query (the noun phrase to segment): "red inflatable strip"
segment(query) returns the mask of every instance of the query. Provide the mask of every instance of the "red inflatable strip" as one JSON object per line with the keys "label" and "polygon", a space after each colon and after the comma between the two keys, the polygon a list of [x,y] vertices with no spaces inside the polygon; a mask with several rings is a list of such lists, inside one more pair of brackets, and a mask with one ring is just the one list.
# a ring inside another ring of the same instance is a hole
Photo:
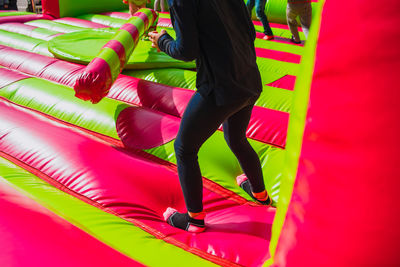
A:
{"label": "red inflatable strip", "polygon": [[[146,27],[147,27],[149,23],[149,19],[147,15],[145,13],[141,12],[137,12],[132,16],[140,18],[144,23],[146,29]],[[157,14],[153,11],[155,10],[151,10],[153,14],[154,17],[157,17]]]}
{"label": "red inflatable strip", "polygon": [[269,256],[268,247],[272,221],[275,213],[275,209],[258,206],[240,205],[204,188],[204,202],[207,213],[206,223],[208,228],[204,233],[196,235],[171,227],[162,220],[162,214],[169,205],[183,211],[185,206],[176,172],[133,155],[127,155],[112,147],[42,118],[22,111],[21,109],[1,101],[0,106],[0,133],[0,150],[16,163],[21,162],[36,170],[36,174],[43,178],[48,178],[50,183],[61,189],[78,197],[82,200],[123,218],[155,236],[197,255],[224,266],[261,266]]}
{"label": "red inflatable strip", "polygon": [[36,26],[33,26],[18,22],[9,22],[11,23],[6,23],[0,24],[0,29],[13,32],[22,34],[27,35],[37,28]]}
{"label": "red inflatable strip", "polygon": [[301,57],[301,56],[296,54],[274,50],[256,47],[255,49],[257,57],[266,58],[292,63],[296,63],[296,64],[300,63]]}
{"label": "red inflatable strip", "polygon": [[[112,84],[112,76],[110,67],[108,63],[104,59],[99,57],[95,57],[88,66],[93,69],[97,70],[94,72],[82,72],[77,75],[76,83],[74,85],[75,92],[75,96],[85,101],[90,100],[94,104],[98,103],[98,102],[109,93],[103,90],[103,88],[110,88]],[[88,86],[87,81],[91,81],[91,87]]]}
{"label": "red inflatable strip", "polygon": [[286,75],[281,78],[275,81],[265,85],[269,86],[284,89],[290,90],[294,90],[295,83],[296,79],[296,76],[290,75]]}
{"label": "red inflatable strip", "polygon": [[0,89],[10,84],[18,81],[23,79],[30,78],[30,76],[29,76],[15,72],[16,71],[11,71],[5,68],[0,68]]}
{"label": "red inflatable strip", "polygon": [[0,45],[0,65],[15,70],[17,70],[24,73],[63,84],[72,87],[75,81],[76,74],[83,68],[83,66],[49,57],[25,51],[11,48],[11,47]]}
{"label": "red inflatable strip", "polygon": [[[293,124],[301,126],[305,120],[304,135],[298,148],[292,150],[292,161],[298,158],[299,164],[298,169],[288,171],[296,176],[287,180],[293,179],[294,185],[292,197],[286,216],[277,248],[276,259],[276,266],[282,267],[315,266],[333,267],[342,266],[399,266],[400,217],[398,212],[400,205],[399,190],[400,186],[399,169],[400,128],[398,122],[400,111],[399,101],[400,97],[398,71],[400,58],[398,29],[392,25],[399,25],[400,17],[397,11],[399,6],[399,0],[369,1],[362,5],[355,1],[325,1],[321,16],[321,20],[318,39],[314,31],[312,40],[317,42],[315,51],[310,45],[310,54],[315,53],[315,65],[312,73],[306,70],[307,75],[312,75],[312,85],[307,84],[308,78],[302,79],[303,91],[295,101],[300,113]],[[344,4],[347,8],[338,21],[337,16]],[[344,200],[351,205],[338,205],[339,199]],[[371,38],[371,33],[379,33],[379,38]],[[314,65],[314,60],[310,60],[308,65]],[[296,129],[299,132],[303,133],[303,129]],[[374,14],[367,17],[363,14]]]}
{"label": "red inflatable strip", "polygon": [[285,148],[287,133],[288,124],[289,118],[289,113],[272,110],[266,108],[258,107],[254,107],[252,113],[248,128],[245,135],[249,138],[283,148]]}
{"label": "red inflatable strip", "polygon": [[159,18],[159,20],[157,26],[164,27],[172,28],[173,26],[171,20],[167,18]]}
{"label": "red inflatable strip", "polygon": [[108,26],[101,24],[97,23],[82,19],[69,17],[64,17],[66,18],[55,19],[54,21],[65,24],[75,26],[87,28],[108,28]]}
{"label": "red inflatable strip", "polygon": [[136,26],[132,24],[128,23],[125,23],[120,29],[120,30],[124,30],[128,32],[131,36],[133,41],[136,43],[139,37],[139,32]]}
{"label": "red inflatable strip", "polygon": [[120,75],[111,88],[108,97],[120,100],[129,103],[145,107],[178,117],[181,117],[184,111],[186,106],[193,94],[193,91],[181,88],[169,86],[124,75]]}
{"label": "red inflatable strip", "polygon": [[120,253],[92,237],[69,222],[61,218],[8,185],[0,177],[0,204],[1,208],[0,219],[0,255],[1,263],[6,266],[58,266],[62,267],[77,266],[144,266]]}
{"label": "red inflatable strip", "polygon": [[153,110],[149,111],[142,108],[132,107],[124,109],[119,115],[116,122],[116,126],[118,134],[122,142],[126,147],[138,149],[148,149],[160,146],[173,140],[176,136],[178,132],[180,123],[180,119],[176,117],[159,113]]}
{"label": "red inflatable strip", "polygon": [[122,69],[125,64],[125,57],[126,57],[125,53],[125,49],[123,45],[117,40],[110,40],[102,47],[105,48],[109,48],[116,52],[116,53],[118,56],[121,68],[120,71],[122,71]]}
{"label": "red inflatable strip", "polygon": [[[128,76],[120,75],[116,82],[111,88],[108,97],[129,103],[154,109],[164,113],[176,116],[181,117],[187,104],[191,97],[194,91],[185,89],[172,87],[142,80]],[[74,80],[76,75],[83,66],[71,63],[65,62],[55,59],[5,47],[0,46],[0,64],[33,75],[70,86],[74,84]],[[253,110],[253,114],[247,132],[247,137],[279,147],[285,147],[288,117],[287,113],[256,106]],[[171,131],[166,128],[159,131],[163,132],[155,136],[167,136],[168,140],[172,134]],[[136,145],[140,144],[131,142],[126,138],[127,144]],[[30,59],[30,54],[34,60],[29,65]],[[138,136],[142,135],[142,131],[138,131]],[[4,59],[2,51],[6,54]],[[42,67],[44,71],[38,71]],[[15,61],[13,55],[17,56]],[[146,143],[146,147],[151,144]]]}
{"label": "red inflatable strip", "polygon": [[101,15],[103,15],[108,16],[113,18],[124,19],[126,20],[130,18],[132,16],[128,13],[120,12],[104,12],[106,13],[101,13]]}
{"label": "red inflatable strip", "polygon": [[54,18],[48,15],[31,14],[33,15],[29,15],[11,16],[6,16],[0,17],[0,24],[5,23],[16,22],[20,23],[24,23],[29,21],[42,19],[45,20],[51,20]]}
{"label": "red inflatable strip", "polygon": [[61,33],[54,33],[53,35],[45,34],[39,31],[35,31],[38,27],[17,22],[10,22],[12,23],[8,23],[0,24],[0,29],[6,30],[7,31],[29,36],[31,37],[40,39],[48,41],[58,35],[63,34]]}

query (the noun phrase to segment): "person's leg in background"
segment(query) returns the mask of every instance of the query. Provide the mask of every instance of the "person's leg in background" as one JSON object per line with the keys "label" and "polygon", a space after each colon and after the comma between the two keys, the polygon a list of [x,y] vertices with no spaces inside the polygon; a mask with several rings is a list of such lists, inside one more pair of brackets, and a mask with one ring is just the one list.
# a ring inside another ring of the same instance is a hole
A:
{"label": "person's leg in background", "polygon": [[158,7],[159,7],[160,0],[155,0],[154,3],[154,10],[157,11],[158,11]]}
{"label": "person's leg in background", "polygon": [[308,38],[308,34],[310,26],[311,26],[312,14],[312,9],[311,2],[305,2],[302,7],[299,11],[300,22],[303,30],[304,36],[305,34],[306,39]]}
{"label": "person's leg in background", "polygon": [[244,173],[244,175],[239,176],[237,180],[239,186],[240,186],[254,199],[263,204],[270,205],[272,200],[269,197],[265,188],[262,171],[260,160],[258,155],[247,140],[246,133],[251,116],[255,100],[249,102],[250,104],[246,106],[236,113],[232,115],[223,123],[224,136],[228,145],[238,160],[241,167]]}
{"label": "person's leg in background", "polygon": [[161,0],[161,5],[160,3],[161,11],[161,12],[165,12],[166,11],[165,6],[165,1],[167,0]]}
{"label": "person's leg in background", "polygon": [[252,11],[255,6],[255,1],[257,0],[248,0],[246,3],[247,8],[250,15],[250,19],[252,16]]}
{"label": "person's leg in background", "polygon": [[33,12],[32,1],[31,0],[27,0],[27,6],[25,11],[28,12]]}
{"label": "person's leg in background", "polygon": [[269,24],[269,22],[265,12],[266,0],[256,0],[255,3],[256,16],[261,22],[264,28],[264,32],[265,36],[263,39],[268,40],[273,40],[274,38],[272,30]]}
{"label": "person's leg in background", "polygon": [[296,19],[298,15],[296,5],[291,3],[289,3],[287,4],[286,15],[287,21],[292,37],[291,39],[293,43],[299,44],[301,41],[299,36],[297,20]]}

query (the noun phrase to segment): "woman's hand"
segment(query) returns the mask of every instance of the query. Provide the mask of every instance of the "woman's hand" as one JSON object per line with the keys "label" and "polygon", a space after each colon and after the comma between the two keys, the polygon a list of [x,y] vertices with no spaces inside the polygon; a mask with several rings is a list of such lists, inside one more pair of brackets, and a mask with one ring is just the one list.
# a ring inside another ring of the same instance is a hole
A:
{"label": "woman's hand", "polygon": [[153,31],[148,33],[149,39],[152,43],[152,47],[157,49],[157,52],[160,52],[160,50],[158,46],[158,41],[161,36],[167,33],[166,30],[163,29],[159,34],[157,31]]}

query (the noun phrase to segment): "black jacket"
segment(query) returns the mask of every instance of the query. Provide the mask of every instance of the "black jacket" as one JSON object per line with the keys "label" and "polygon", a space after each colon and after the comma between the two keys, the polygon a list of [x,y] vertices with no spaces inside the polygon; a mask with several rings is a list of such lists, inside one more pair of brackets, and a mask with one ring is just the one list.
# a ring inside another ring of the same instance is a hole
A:
{"label": "black jacket", "polygon": [[158,42],[159,48],[173,58],[188,61],[196,60],[197,70],[197,88],[199,93],[206,96],[213,92],[218,105],[223,105],[235,102],[244,98],[258,96],[262,89],[261,77],[257,65],[254,45],[255,35],[255,30],[243,0],[169,0],[171,17],[176,36],[176,41],[168,34],[161,36]]}

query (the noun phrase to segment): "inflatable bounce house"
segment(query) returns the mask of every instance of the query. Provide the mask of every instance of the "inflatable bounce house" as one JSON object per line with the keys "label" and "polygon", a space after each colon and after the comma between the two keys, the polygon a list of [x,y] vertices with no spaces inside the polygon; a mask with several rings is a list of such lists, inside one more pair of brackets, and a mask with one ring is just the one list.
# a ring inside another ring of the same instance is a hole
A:
{"label": "inflatable bounce house", "polygon": [[[290,42],[291,35],[285,20],[286,0],[269,0],[266,9],[275,37],[272,41],[263,40],[261,23],[255,20],[257,61],[262,77],[263,91],[255,106],[247,132],[247,138],[260,157],[266,186],[273,199],[272,207],[262,206],[252,201],[236,183],[235,178],[243,172],[224,140],[221,128],[201,148],[199,158],[203,179],[207,230],[197,235],[171,227],[161,216],[167,207],[186,210],[177,173],[173,145],[184,109],[194,92],[196,75],[194,62],[182,62],[157,52],[146,38],[146,32],[156,27],[174,35],[169,13],[142,9],[131,17],[126,5],[119,0],[42,0],[43,14],[0,11],[0,262],[2,266],[295,266],[399,266],[400,224],[398,190],[400,186],[398,152],[400,144],[396,120],[399,113],[397,77],[394,73],[400,62],[397,1],[393,0],[373,1],[313,1],[313,22],[308,40],[297,45]],[[94,82],[90,85],[85,84],[85,76]]]}

